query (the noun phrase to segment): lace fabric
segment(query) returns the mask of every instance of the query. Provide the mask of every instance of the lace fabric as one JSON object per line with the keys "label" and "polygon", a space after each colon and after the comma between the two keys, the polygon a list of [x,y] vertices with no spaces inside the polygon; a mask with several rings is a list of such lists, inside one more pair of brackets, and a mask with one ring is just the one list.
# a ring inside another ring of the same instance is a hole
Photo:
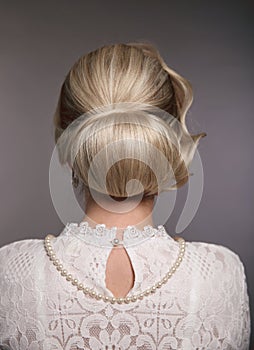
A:
{"label": "lace fabric", "polygon": [[[108,227],[104,224],[98,224],[94,226],[96,227],[91,227],[87,221],[84,221],[80,223],[67,223],[66,228],[65,226],[64,234],[74,234],[81,239],[90,244],[95,245],[101,247],[107,247],[112,248],[112,244],[113,240],[116,236],[117,228],[116,226]],[[128,247],[136,245],[144,242],[152,237],[159,236],[163,236],[167,235],[166,231],[163,225],[159,225],[157,228],[150,225],[146,225],[143,229],[139,229],[134,225],[128,225],[123,231],[123,238],[120,242],[124,247]]]}
{"label": "lace fabric", "polygon": [[[67,350],[90,349],[124,350],[179,349],[231,349],[249,350],[250,332],[250,316],[248,291],[244,267],[238,255],[224,246],[202,242],[186,242],[186,250],[182,263],[170,280],[154,293],[143,299],[129,304],[112,304],[86,296],[74,286],[66,281],[56,269],[45,252],[43,239],[28,239],[14,242],[0,248],[0,349],[44,350],[63,349]],[[93,230],[85,224],[70,223],[51,241],[58,258],[63,261],[69,272],[74,275],[85,285],[104,295],[113,296],[112,292],[107,289],[105,282],[106,262],[113,246],[110,242],[115,236],[115,230],[104,226],[97,227]],[[135,277],[134,285],[127,295],[137,294],[161,279],[173,264],[178,254],[178,243],[161,227],[140,230],[130,227],[124,231],[123,242],[132,264]],[[104,241],[96,241],[98,237]]]}

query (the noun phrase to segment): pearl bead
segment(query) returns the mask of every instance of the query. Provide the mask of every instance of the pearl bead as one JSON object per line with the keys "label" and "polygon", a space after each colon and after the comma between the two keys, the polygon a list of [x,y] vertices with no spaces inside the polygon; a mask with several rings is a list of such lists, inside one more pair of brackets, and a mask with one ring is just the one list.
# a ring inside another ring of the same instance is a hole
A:
{"label": "pearl bead", "polygon": [[73,285],[77,285],[78,284],[78,280],[76,279],[75,278],[72,282]]}
{"label": "pearl bead", "polygon": [[78,284],[78,288],[79,290],[83,289],[83,284],[81,283]]}
{"label": "pearl bead", "polygon": [[57,268],[60,272],[63,268],[63,265],[61,264],[60,263],[57,267]]}
{"label": "pearl bead", "polygon": [[72,275],[70,274],[68,274],[66,279],[69,281],[72,279]]}
{"label": "pearl bead", "polygon": [[61,271],[61,273],[63,276],[67,275],[67,273],[66,269],[65,269]]}

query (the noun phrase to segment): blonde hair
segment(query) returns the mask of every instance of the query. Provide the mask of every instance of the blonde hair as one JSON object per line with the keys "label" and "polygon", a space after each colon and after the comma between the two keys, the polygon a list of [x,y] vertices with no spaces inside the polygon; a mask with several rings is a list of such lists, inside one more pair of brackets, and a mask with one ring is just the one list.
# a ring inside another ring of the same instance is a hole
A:
{"label": "blonde hair", "polygon": [[[199,141],[206,133],[190,135],[187,129],[185,121],[186,114],[193,100],[193,94],[190,82],[168,67],[153,44],[145,42],[121,43],[104,46],[86,54],[78,59],[68,73],[62,85],[56,111],[54,115],[55,137],[55,142],[59,144],[62,134],[79,120],[81,115],[85,115],[74,132],[68,134],[68,147],[63,148],[59,147],[59,156],[62,164],[69,162],[71,166],[73,174],[82,184],[82,189],[87,194],[92,188],[101,193],[106,193],[115,198],[124,198],[138,194],[141,190],[140,183],[144,186],[142,190],[144,199],[158,194],[159,181],[163,183],[161,191],[169,190],[181,187],[188,181],[189,175],[188,168]],[[172,117],[182,127],[181,135],[172,130]],[[181,137],[184,141],[186,135],[191,141],[191,145],[179,147]],[[96,155],[107,146],[106,154],[96,163]],[[175,180],[175,185],[166,187],[166,183],[173,176]],[[120,106],[127,105],[126,110],[113,109],[115,105]],[[156,155],[151,151],[151,147],[159,151],[162,157]],[[145,113],[141,106],[151,107],[150,111]],[[138,180],[128,187],[129,181],[134,179]],[[75,155],[71,159],[71,150],[75,149]],[[155,174],[154,169],[159,169],[159,177]],[[105,187],[102,186],[102,173],[104,177]],[[108,147],[116,142],[118,147]],[[164,113],[152,113],[158,109]],[[93,168],[89,179],[89,169]],[[137,108],[128,108],[129,104]],[[172,175],[167,165],[173,170]],[[138,158],[142,154],[142,161]]]}

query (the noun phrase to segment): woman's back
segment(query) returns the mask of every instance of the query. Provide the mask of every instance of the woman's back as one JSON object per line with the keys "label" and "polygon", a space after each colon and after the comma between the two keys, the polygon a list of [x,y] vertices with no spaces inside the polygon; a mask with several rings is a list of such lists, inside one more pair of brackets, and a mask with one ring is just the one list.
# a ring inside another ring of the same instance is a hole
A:
{"label": "woman's back", "polygon": [[[1,349],[44,350],[105,349],[109,350],[224,349],[247,350],[250,336],[249,302],[244,267],[237,254],[225,247],[215,244],[196,242],[185,242],[182,238],[169,236],[162,225],[155,228],[153,224],[153,215],[163,216],[163,224],[168,221],[174,197],[170,195],[160,211],[156,197],[165,192],[170,193],[187,183],[191,175],[190,166],[199,142],[205,133],[189,134],[185,118],[194,97],[190,82],[168,67],[156,48],[146,43],[121,43],[101,47],[80,57],[68,73],[62,85],[54,117],[54,135],[60,163],[70,167],[74,188],[81,186],[83,209],[88,221],[83,221],[82,225],[68,224],[57,238],[49,235],[44,239],[30,239],[14,242],[0,248],[0,345]],[[62,222],[66,222],[66,215],[78,208],[77,203],[71,202],[70,181],[59,189],[60,179],[57,171],[50,173],[50,186],[55,197],[52,203],[65,206],[56,210]],[[200,161],[195,185],[198,193],[192,189],[188,194],[189,211],[194,215],[200,200],[202,188],[202,169]],[[115,236],[117,227],[124,230],[123,237]],[[92,228],[88,223],[106,223]],[[186,222],[191,222],[188,210]],[[108,222],[117,225],[109,229]],[[124,248],[118,249],[120,243],[124,243]],[[66,196],[61,196],[66,189]]]}
{"label": "woman's back", "polygon": [[[112,265],[115,271],[111,270],[109,257],[113,247],[110,241],[114,238],[114,231],[101,226],[92,229],[84,224],[71,223],[66,225],[62,232],[49,242],[59,262],[55,266],[47,253],[43,239],[29,239],[15,242],[0,248],[0,344],[3,349],[133,349],[248,349],[250,329],[249,302],[243,264],[236,253],[225,247],[210,243],[186,241],[182,260],[169,279],[155,290],[133,300],[132,295],[137,296],[146,291],[163,279],[175,264],[179,255],[180,243],[168,234],[162,225],[147,231],[135,229],[125,230],[123,238],[129,261],[127,267]],[[63,275],[57,268],[62,262],[63,268],[81,283],[97,294],[102,294],[100,298],[86,294]],[[114,274],[123,271],[122,279],[114,285]],[[134,281],[132,281],[129,266],[133,269]],[[128,262],[128,258],[122,255],[123,262]],[[111,297],[117,297],[117,301],[112,301]],[[111,293],[115,289],[119,295]],[[126,296],[121,293],[129,290]],[[121,296],[125,297],[124,301],[119,299]],[[125,286],[120,291],[119,285]]]}

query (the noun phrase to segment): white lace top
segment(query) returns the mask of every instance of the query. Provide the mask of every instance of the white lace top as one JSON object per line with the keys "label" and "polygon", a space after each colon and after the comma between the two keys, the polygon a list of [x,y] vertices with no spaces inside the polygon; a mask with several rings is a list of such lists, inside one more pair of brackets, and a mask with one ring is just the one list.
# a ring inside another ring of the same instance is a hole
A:
{"label": "white lace top", "polygon": [[[55,349],[76,350],[80,349],[107,350],[128,350],[209,349],[248,350],[250,338],[250,318],[249,301],[244,267],[238,255],[224,246],[208,243],[186,241],[186,247],[182,262],[170,279],[153,293],[135,302],[119,304],[96,299],[86,295],[59,273],[47,254],[43,239],[23,239],[6,245],[0,248],[0,349],[25,350],[51,350]],[[105,281],[107,260],[112,248],[111,240],[115,237],[115,230],[101,225],[92,228],[85,224],[70,223],[51,241],[56,255],[69,272],[86,286],[104,295],[112,297],[112,293],[106,286]],[[132,226],[124,231],[123,243],[131,261],[135,277],[134,285],[127,296],[140,293],[164,277],[176,260],[179,252],[179,243],[165,231],[164,226],[141,231]]]}

